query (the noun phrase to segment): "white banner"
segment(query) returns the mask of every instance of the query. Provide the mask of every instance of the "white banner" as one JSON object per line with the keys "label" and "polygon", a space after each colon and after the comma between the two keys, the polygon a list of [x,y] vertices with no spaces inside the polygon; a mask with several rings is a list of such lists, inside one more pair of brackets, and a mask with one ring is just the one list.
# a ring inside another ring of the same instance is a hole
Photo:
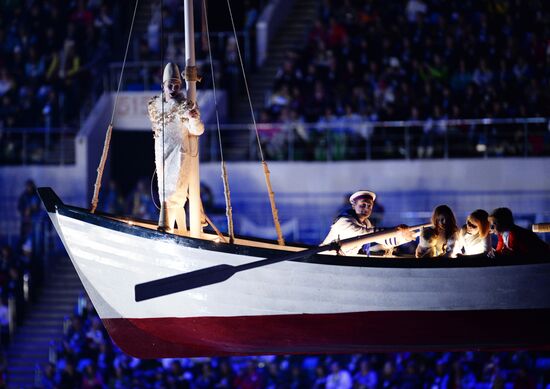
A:
{"label": "white banner", "polygon": [[[130,130],[134,131],[138,130],[147,131],[151,131],[151,124],[149,119],[147,106],[149,101],[155,94],[155,91],[146,91],[142,92],[122,92],[119,94],[114,122],[114,130]],[[215,112],[213,93],[211,90],[197,91],[197,99],[201,112],[201,118],[205,123],[209,123]],[[225,91],[217,91],[218,105],[221,119],[223,119],[226,113]],[[114,93],[112,100],[114,104]]]}
{"label": "white banner", "polygon": [[152,91],[146,91],[144,92],[120,92],[118,99],[116,113],[114,121],[114,128],[118,130],[151,130],[151,123],[148,117],[148,111],[147,107],[148,101],[156,94]]}

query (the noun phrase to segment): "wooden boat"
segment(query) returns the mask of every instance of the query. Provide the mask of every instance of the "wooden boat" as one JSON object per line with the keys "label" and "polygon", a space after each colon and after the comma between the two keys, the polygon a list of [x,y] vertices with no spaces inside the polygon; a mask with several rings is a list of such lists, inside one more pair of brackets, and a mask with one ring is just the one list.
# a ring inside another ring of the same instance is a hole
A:
{"label": "wooden boat", "polygon": [[[309,247],[301,245],[279,245],[275,242],[244,238],[228,243],[221,242],[219,235],[202,233],[200,218],[200,202],[197,155],[190,190],[190,231],[177,234],[158,231],[156,223],[125,219],[65,205],[50,188],[40,188],[39,193],[50,217],[88,294],[111,337],[122,350],[133,356],[144,358],[269,354],[365,352],[370,351],[550,348],[550,263],[547,258],[525,258],[503,261],[486,258],[421,260],[334,256],[334,252],[344,241],[321,247]],[[186,1],[186,37],[193,37],[191,1]],[[186,38],[186,65],[194,66],[193,39]],[[188,81],[188,97],[193,101],[195,81]],[[375,233],[366,238],[373,240],[382,236]]]}
{"label": "wooden boat", "polygon": [[[200,239],[157,231],[156,224],[117,218],[66,205],[48,188],[40,188],[39,192],[50,217],[63,242],[88,294],[111,337],[120,348],[131,355],[142,358],[241,355],[414,350],[439,350],[550,349],[550,263],[547,258],[523,258],[506,260],[485,258],[436,259],[345,257],[316,252],[322,249],[300,246],[280,246],[273,242],[238,238],[234,244],[219,243],[217,235],[204,234]],[[158,288],[158,297],[138,300],[136,285],[171,278],[181,282],[181,292],[163,291],[162,284],[153,284],[153,292]],[[177,275],[207,268],[204,272],[192,273],[196,282],[189,288]],[[264,258],[276,258],[272,261],[238,271],[225,271]],[[223,278],[212,277],[222,264]]]}

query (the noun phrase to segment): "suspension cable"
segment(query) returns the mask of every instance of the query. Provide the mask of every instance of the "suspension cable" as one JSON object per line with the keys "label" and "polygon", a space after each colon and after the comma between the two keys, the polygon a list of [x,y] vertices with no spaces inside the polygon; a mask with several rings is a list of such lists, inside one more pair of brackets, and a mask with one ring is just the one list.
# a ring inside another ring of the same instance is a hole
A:
{"label": "suspension cable", "polygon": [[[166,182],[165,161],[165,101],[164,80],[162,80],[161,87],[161,104],[162,126],[162,184],[162,188],[163,198],[161,202],[161,209],[166,206],[165,201],[166,203],[165,180]],[[164,1],[162,0],[160,2],[160,9],[161,17],[160,21],[161,27],[160,47],[161,67],[162,67],[164,63],[164,15],[163,11],[164,5]],[[164,77],[164,71],[163,73],[163,79]],[[165,222],[169,222],[166,219]],[[169,228],[173,228],[170,225]],[[158,180],[158,173],[157,178]]]}
{"label": "suspension cable", "polygon": [[94,213],[97,207],[102,178],[110,144],[112,134],[114,118],[118,101],[120,91],[130,43],[133,29],[138,6],[140,0],[136,0],[131,23],[122,66],[114,101],[110,123],[107,129],[102,153],[99,165],[97,169],[97,174],[96,181],[94,185],[94,192],[91,204],[90,212]]}
{"label": "suspension cable", "polygon": [[215,106],[215,111],[217,128],[219,145],[221,164],[221,176],[223,181],[226,206],[226,214],[230,243],[234,243],[235,238],[234,233],[233,217],[228,178],[224,157],[222,143],[218,105],[216,90],[216,85],[211,48],[209,30],[207,9],[205,0],[202,1],[203,7],[203,19],[205,24],[208,49],[211,73],[213,88],[213,94]]}
{"label": "suspension cable", "polygon": [[227,4],[229,11],[233,32],[235,38],[236,46],[244,82],[248,100],[254,127],[262,164],[264,169],[264,174],[268,191],[272,214],[275,227],[277,234],[277,239],[280,246],[285,244],[281,229],[280,222],[278,216],[278,212],[275,201],[275,197],[270,180],[270,173],[266,161],[265,161],[261,144],[257,125],[253,108],[245,70],[235,26],[234,20],[230,4],[230,0],[227,0]]}

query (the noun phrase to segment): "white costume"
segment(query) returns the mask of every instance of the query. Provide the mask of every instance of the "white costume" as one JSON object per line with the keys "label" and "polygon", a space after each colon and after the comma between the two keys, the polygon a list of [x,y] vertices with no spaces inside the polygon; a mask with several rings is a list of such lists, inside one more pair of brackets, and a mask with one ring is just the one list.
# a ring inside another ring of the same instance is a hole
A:
{"label": "white costume", "polygon": [[492,243],[490,233],[485,237],[481,237],[478,232],[476,235],[468,234],[464,226],[459,233],[459,237],[455,245],[454,250],[454,257],[458,254],[471,255],[485,254],[490,252],[492,249]]}
{"label": "white costume", "polygon": [[[188,196],[190,173],[191,155],[195,155],[198,151],[198,142],[191,139],[191,135],[200,136],[204,131],[204,126],[199,117],[194,118],[190,116],[190,111],[194,109],[194,105],[186,99],[179,93],[176,97],[168,97],[162,104],[162,95],[153,97],[148,104],[148,110],[154,134],[155,146],[155,161],[158,180],[158,187],[160,202],[166,201],[167,215],[167,225],[172,230],[176,221],[179,229],[186,229],[184,206]],[[179,81],[179,71],[176,65],[168,64],[165,69],[165,76],[162,81],[166,82],[167,74],[166,68],[170,66],[177,71],[177,76],[171,76]]]}
{"label": "white costume", "polygon": [[[364,223],[362,223],[355,217],[353,209],[348,212],[348,213],[340,215],[333,224],[328,234],[321,245],[328,244],[336,240],[342,240],[374,232],[376,231],[369,219],[366,219]],[[408,242],[405,238],[398,236],[387,239],[380,243],[371,245],[369,250],[374,251],[386,250]],[[364,244],[353,244],[349,246],[346,245],[346,249],[342,249],[342,253],[347,256],[353,256],[357,254]]]}

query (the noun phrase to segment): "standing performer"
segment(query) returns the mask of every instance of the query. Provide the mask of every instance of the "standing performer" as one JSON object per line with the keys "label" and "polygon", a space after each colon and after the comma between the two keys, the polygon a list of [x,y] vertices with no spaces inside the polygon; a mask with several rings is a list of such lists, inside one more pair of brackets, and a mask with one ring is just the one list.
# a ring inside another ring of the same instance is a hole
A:
{"label": "standing performer", "polygon": [[198,153],[198,142],[192,141],[191,137],[201,135],[204,131],[204,125],[200,119],[200,113],[195,104],[185,98],[181,90],[182,82],[178,66],[170,62],[164,67],[163,78],[163,93],[152,98],[147,105],[154,135],[155,145],[155,160],[158,182],[159,200],[166,206],[166,223],[169,230],[174,229],[174,223],[177,223],[178,229],[187,229],[184,206],[187,200],[190,178],[191,155]]}

